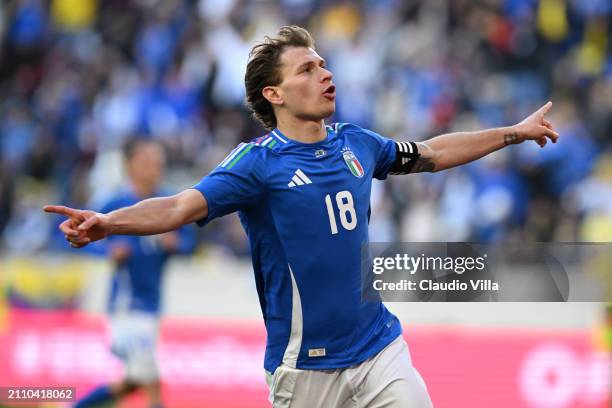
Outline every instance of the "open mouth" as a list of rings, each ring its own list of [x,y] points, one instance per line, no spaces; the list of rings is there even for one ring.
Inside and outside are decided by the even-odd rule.
[[[335,92],[336,88],[335,85],[331,85],[327,88],[326,88],[322,95],[329,99],[334,99],[336,95],[335,96]]]

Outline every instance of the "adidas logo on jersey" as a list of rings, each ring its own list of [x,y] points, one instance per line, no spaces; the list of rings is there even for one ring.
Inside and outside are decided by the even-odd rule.
[[[301,169],[297,169],[294,175],[291,180],[293,180],[288,183],[288,187],[292,188],[293,187],[300,186],[306,184],[312,184],[312,182]]]

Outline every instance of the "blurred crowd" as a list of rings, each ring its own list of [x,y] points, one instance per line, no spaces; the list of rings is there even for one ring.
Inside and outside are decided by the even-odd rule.
[[[466,166],[440,173],[390,177],[387,182],[375,183],[372,200],[371,240],[376,241],[612,241],[612,3],[608,0],[372,0],[350,1],[289,0],[274,1],[202,0],[12,0],[0,2],[0,247],[13,253],[67,246],[55,231],[56,219],[39,211],[46,202],[94,209],[125,183],[120,148],[132,137],[159,139],[168,149],[169,167],[167,185],[177,190],[193,185],[216,165],[236,144],[264,133],[244,108],[244,74],[250,46],[284,24],[306,26],[316,39],[318,52],[327,59],[338,88],[337,110],[330,122],[351,122],[393,138],[418,141],[446,132],[514,124],[550,99],[554,103],[550,118],[561,136],[559,143],[540,149],[534,142],[513,146]],[[202,234],[202,240],[218,244],[239,256],[247,253],[245,238],[235,217],[227,217]]]

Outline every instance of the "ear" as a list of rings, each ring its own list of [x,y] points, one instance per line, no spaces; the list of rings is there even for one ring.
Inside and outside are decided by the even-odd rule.
[[[278,87],[274,86],[267,86],[262,90],[262,94],[271,104],[276,105],[281,105],[285,102],[284,101],[279,91],[280,91]]]

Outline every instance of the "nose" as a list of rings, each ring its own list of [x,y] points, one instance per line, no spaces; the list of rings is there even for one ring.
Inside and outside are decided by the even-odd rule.
[[[333,75],[331,71],[326,68],[322,68],[323,72],[321,82],[329,81],[331,82]]]

